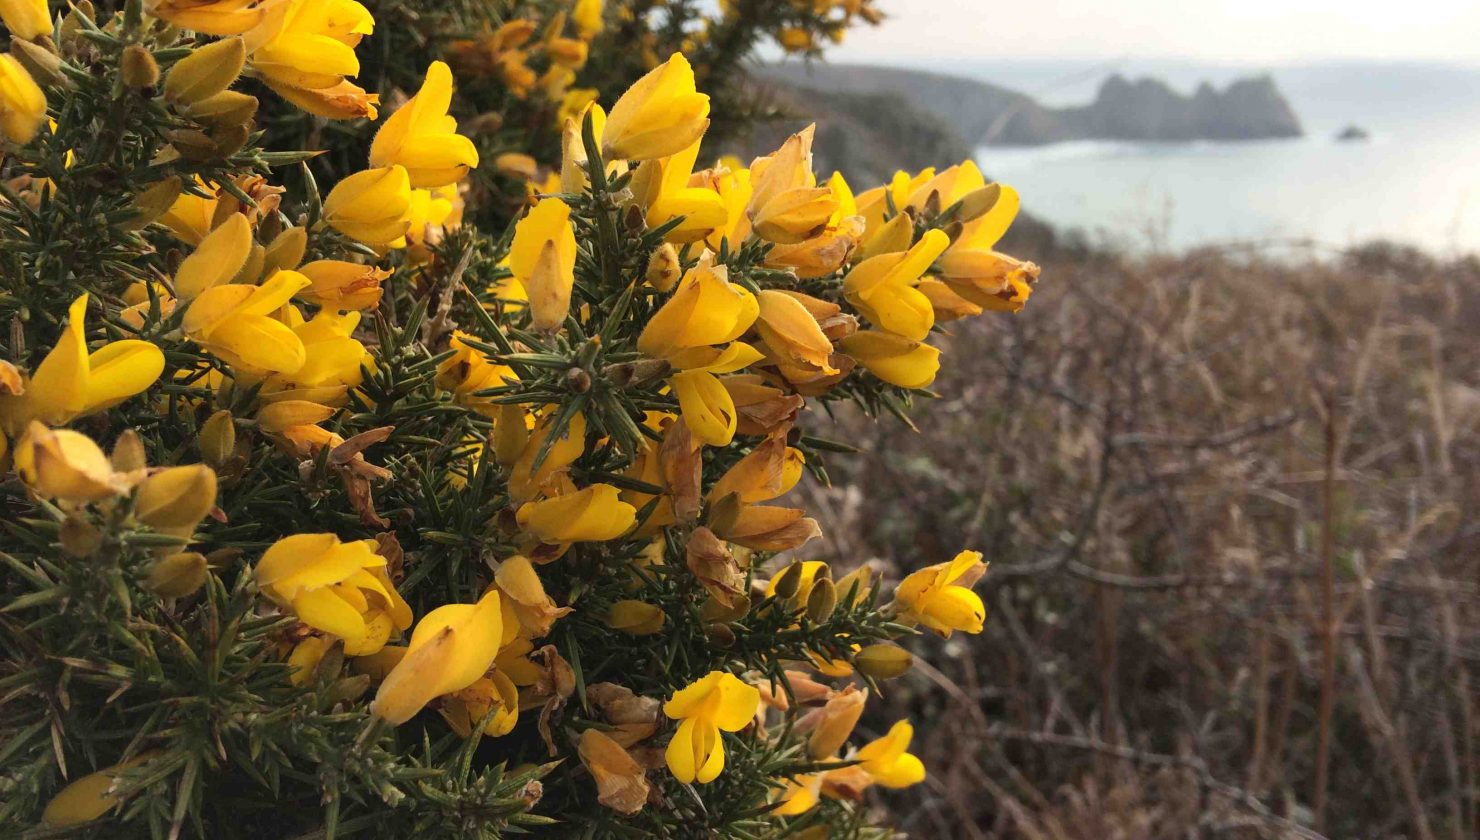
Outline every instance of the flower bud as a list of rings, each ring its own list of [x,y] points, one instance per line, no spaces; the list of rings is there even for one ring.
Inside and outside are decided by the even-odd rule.
[[[75,557],[86,557],[91,555],[102,545],[102,534],[99,529],[78,512],[72,512],[62,523],[59,533],[59,540],[64,550]]]
[[[835,584],[829,579],[825,578],[814,583],[806,603],[806,614],[809,620],[815,623],[821,623],[830,618],[837,605],[838,599]]]
[[[1001,197],[1002,192],[1001,185],[992,183],[970,192],[957,203],[959,208],[956,220],[962,222],[966,222],[976,219],[992,210]]]
[[[99,501],[119,494],[122,489],[121,482],[108,459],[93,441],[80,433],[65,429],[51,430],[34,421],[14,452],[14,466],[21,477],[39,496],[73,502]]]
[[[61,59],[54,51],[34,42],[12,35],[11,44],[11,53],[30,74],[37,83],[52,86],[65,86],[71,83],[61,70]]]
[[[234,453],[236,440],[234,420],[229,410],[219,410],[212,415],[202,427],[198,436],[198,446],[205,463],[219,470]]]
[[[46,0],[0,0],[0,19],[16,38],[31,40],[50,35],[54,31]]]
[[[59,791],[47,804],[41,819],[44,824],[51,826],[69,826],[78,825],[100,818],[120,802],[119,797],[111,792],[117,776],[123,771],[147,762],[157,754],[153,750],[141,754],[130,760],[78,778]]]
[[[171,177],[151,184],[135,195],[132,204],[133,214],[118,226],[125,230],[140,230],[162,216],[171,208],[182,192],[181,182],[178,176]]]
[[[159,67],[151,52],[138,44],[130,44],[123,50],[120,61],[120,71],[124,84],[130,88],[141,89],[150,87],[157,83],[160,75]]]
[[[115,442],[110,458],[113,468],[120,473],[127,473],[141,471],[147,468],[147,462],[142,440],[136,431],[132,429],[126,429]]]
[[[658,606],[641,601],[628,599],[619,601],[613,604],[606,620],[607,625],[615,630],[637,636],[651,635],[660,631],[667,616]]]
[[[712,644],[721,649],[728,649],[735,644],[737,637],[733,629],[730,625],[722,623],[712,623],[704,626],[704,631],[706,636]]]
[[[896,645],[883,643],[866,646],[855,656],[854,663],[858,670],[864,674],[875,679],[892,679],[900,676],[909,671],[913,663],[913,657],[908,651]]]
[[[139,489],[135,501],[134,512],[136,517],[153,528],[164,531],[190,531],[215,506],[217,474],[205,465],[192,465],[164,469],[145,480]]]
[[[59,36],[65,44],[79,38],[81,32],[85,30],[80,18],[96,21],[96,13],[94,5],[88,0],[77,0],[62,21]]]
[[[221,127],[245,124],[253,120],[260,103],[256,97],[235,91],[227,90],[200,100],[186,109],[186,114],[195,121]]]
[[[146,587],[162,597],[171,598],[178,598],[186,596],[194,592],[204,584],[208,573],[208,563],[206,558],[198,552],[181,552],[169,555],[157,561],[151,570],[145,583]]]
[[[868,565],[862,565],[837,580],[836,588],[840,598],[845,607],[861,602],[869,593],[872,570]]]
[[[836,755],[852,733],[865,707],[868,693],[850,685],[831,697],[822,708],[808,714],[798,726],[805,725],[812,731],[808,744],[808,752],[813,759],[826,759]]]
[[[774,594],[780,599],[788,599],[796,595],[800,588],[804,568],[801,562],[794,562],[784,570],[776,580],[774,590]]]
[[[682,273],[681,265],[676,248],[672,243],[665,242],[649,256],[645,272],[645,281],[659,291],[665,293],[671,291],[679,279]]]
[[[273,238],[265,250],[263,271],[265,276],[279,270],[292,270],[298,268],[305,256],[308,238],[306,230],[301,227],[289,227]]]
[[[235,81],[242,71],[246,57],[245,44],[241,38],[233,37],[214,42],[198,48],[174,65],[166,76],[164,88],[166,100],[185,105],[192,105],[224,91]]]

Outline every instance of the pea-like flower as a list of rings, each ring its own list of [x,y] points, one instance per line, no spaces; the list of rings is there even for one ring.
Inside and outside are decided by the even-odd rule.
[[[14,453],[14,465],[18,474],[39,496],[75,503],[97,501],[118,495],[128,490],[128,477],[116,472],[111,462],[95,442],[81,433],[64,429],[51,430],[36,422],[32,422],[28,431],[18,444]]]
[[[305,365],[306,353],[303,342],[288,325],[272,316],[300,290],[310,284],[309,279],[294,271],[278,271],[260,286],[229,284],[207,289],[198,296],[187,311],[183,321],[183,330],[189,338],[234,368],[262,375],[277,372],[295,372]]]
[[[568,313],[574,281],[576,246],[569,206],[556,197],[541,199],[516,226],[508,260],[513,277],[525,288],[535,329],[553,332],[560,327]]]
[[[403,723],[415,715],[433,699],[469,688],[486,675],[498,652],[503,633],[500,595],[495,591],[488,591],[474,604],[450,604],[431,611],[417,624],[405,653],[384,678],[371,705],[371,712],[395,726]]]
[[[542,543],[560,545],[580,542],[613,540],[629,531],[635,523],[636,510],[631,505],[621,501],[616,487],[606,484],[595,484],[583,489],[539,501],[526,503],[517,510],[516,519],[519,526]]]
[[[160,0],[150,9],[153,15],[180,28],[217,36],[238,35],[258,25],[271,4],[257,0]]]
[[[620,97],[608,115],[601,140],[604,155],[611,159],[648,160],[675,154],[693,144],[703,135],[709,124],[710,99],[707,95],[697,92],[693,69],[683,54],[675,52],[668,60],[639,79]]]
[[[457,122],[448,113],[451,101],[453,80],[450,68],[444,62],[435,61],[429,64],[421,90],[386,120],[374,137],[368,157],[372,166],[383,167],[398,164],[406,167],[413,188],[431,188],[449,185],[461,180],[479,161],[478,151],[470,139],[457,133]]]
[[[85,321],[89,295],[84,293],[69,306],[69,320],[56,345],[37,367],[21,393],[0,395],[0,423],[10,434],[19,434],[32,419],[51,425],[66,423],[76,418],[109,408],[144,391],[158,379],[164,368],[164,354],[150,341],[130,339],[110,342],[90,353],[86,347]]]
[[[891,333],[877,330],[866,330],[843,338],[840,342],[841,349],[881,380],[898,387],[912,389],[926,388],[933,382],[939,369],[939,350],[924,343]]]
[[[900,619],[908,623],[918,623],[948,639],[954,629],[973,634],[981,632],[985,616],[983,601],[971,588],[988,570],[979,551],[963,551],[947,563],[936,564],[909,574],[899,585],[896,596]]]
[[[663,711],[667,717],[681,721],[665,752],[666,763],[676,779],[683,783],[709,783],[722,773],[725,760],[721,732],[738,732],[752,722],[760,702],[760,694],[757,688],[726,672],[713,671],[678,692],[664,704]]]
[[[346,177],[331,190],[323,205],[324,221],[345,235],[371,246],[397,246],[411,227],[412,190],[407,170],[398,164],[385,167],[368,169]]]
[[[891,788],[904,788],[925,780],[926,771],[920,759],[907,751],[913,736],[913,727],[908,721],[897,721],[890,729],[886,735],[861,747],[854,756],[876,784]]]
[[[850,303],[878,328],[913,341],[923,341],[934,324],[934,310],[929,298],[916,287],[921,277],[950,244],[947,234],[939,230],[929,230],[908,252],[877,255],[865,260],[853,268],[844,280],[844,293]]]
[[[262,557],[255,570],[256,581],[264,594],[278,604],[290,608],[306,625],[344,639],[346,654],[358,656],[375,653],[385,645],[393,631],[405,630],[412,624],[412,610],[398,594],[385,571],[386,559],[375,552],[373,539],[342,543],[335,534],[298,534],[278,540]]]
[[[374,19],[366,8],[354,0],[283,0],[268,6],[263,20],[245,34],[246,47],[256,71],[270,86],[312,90],[331,88],[358,74],[360,66],[354,50],[362,38],[373,31]]]
[[[0,19],[15,37],[29,41],[43,35],[51,35],[54,30],[47,0],[0,0]]]

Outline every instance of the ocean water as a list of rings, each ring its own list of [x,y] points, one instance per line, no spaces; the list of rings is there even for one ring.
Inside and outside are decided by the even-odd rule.
[[[977,162],[993,177],[1019,188],[1025,210],[1061,227],[1080,230],[1094,240],[1147,249],[1171,249],[1220,244],[1336,250],[1376,239],[1412,244],[1443,255],[1480,252],[1480,70],[1442,66],[1337,64],[1271,70],[1303,122],[1308,135],[1295,140],[1218,143],[1073,142],[1034,148],[986,147],[977,150]],[[1055,104],[1087,100],[1104,74],[1089,69],[1067,76],[1064,67],[975,67],[973,75],[1032,93]],[[1204,77],[1220,84],[1249,68],[1175,65],[1144,69],[1185,90]],[[1348,124],[1360,125],[1373,135],[1367,142],[1336,142],[1335,135]],[[1136,76],[1135,66],[1114,68]]]

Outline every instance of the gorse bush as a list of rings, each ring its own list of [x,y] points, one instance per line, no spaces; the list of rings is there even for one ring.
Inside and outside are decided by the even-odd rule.
[[[738,100],[738,64],[763,37],[804,52],[874,12],[864,2],[576,3],[164,0],[51,8],[38,0],[0,0],[11,52],[0,57],[0,317],[5,325],[0,366],[0,635],[0,825],[25,837],[490,837],[529,832],[572,837],[885,837],[860,804],[871,787],[906,787],[925,778],[904,720],[872,743],[849,743],[868,697],[911,666],[903,634],[982,630],[981,555],[928,558],[896,585],[789,557],[820,533],[815,521],[780,497],[851,446],[806,433],[808,406],[842,402],[901,417],[940,366],[929,339],[938,322],[1023,306],[1038,269],[992,250],[1016,214],[1017,196],[965,163],[861,192],[812,172],[810,129],[746,166],[730,158],[699,170],[700,147],[720,104]]]

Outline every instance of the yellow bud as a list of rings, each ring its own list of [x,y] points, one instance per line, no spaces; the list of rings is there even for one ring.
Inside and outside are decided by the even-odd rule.
[[[59,540],[64,550],[76,557],[86,557],[91,555],[102,545],[102,532],[79,512],[74,511],[63,521],[59,533]]]
[[[157,83],[160,75],[158,64],[149,50],[137,44],[130,44],[123,50],[120,61],[120,70],[123,82],[126,86],[137,89],[149,87]]]
[[[11,41],[11,53],[40,85],[65,86],[71,84],[61,70],[61,59],[54,51],[34,42],[13,35]]]
[[[660,631],[666,618],[665,614],[658,606],[641,601],[628,599],[619,601],[613,604],[606,621],[608,626],[618,631],[638,636],[655,634]]]
[[[63,18],[59,35],[63,42],[70,42],[78,38],[80,33],[84,28],[80,18],[84,18],[90,21],[95,21],[97,17],[94,5],[88,0],[78,0],[72,4],[72,10]]]
[[[672,243],[665,242],[650,255],[646,268],[645,275],[646,282],[662,293],[671,291],[682,274],[681,266],[676,248]]]
[[[796,595],[800,588],[804,565],[800,562],[794,562],[784,570],[774,583],[774,594],[781,599],[788,599]]]
[[[17,39],[31,40],[50,35],[53,31],[52,21],[46,0],[0,0],[0,19]]]
[[[165,79],[165,97],[169,101],[186,105],[192,105],[226,90],[239,76],[245,63],[246,55],[245,44],[241,38],[233,37],[210,43],[197,49],[174,65]]]
[[[1001,196],[1002,192],[1001,185],[993,183],[972,191],[960,199],[957,220],[963,222],[971,221],[984,215],[995,207]]]
[[[307,231],[301,227],[290,227],[278,234],[267,247],[264,257],[263,273],[269,275],[275,271],[296,269],[302,262],[306,252],[307,240]]]
[[[281,433],[292,427],[315,425],[334,415],[334,409],[314,402],[303,400],[280,400],[263,406],[256,415],[256,420],[263,431],[274,434]]]
[[[823,623],[834,613],[838,600],[835,584],[829,579],[825,578],[816,582],[807,598],[806,609],[806,615],[813,623]]]
[[[169,555],[156,562],[149,574],[145,584],[148,589],[163,597],[172,598],[184,597],[196,591],[205,582],[208,572],[207,558],[197,552],[182,552]]]
[[[139,765],[151,759],[156,753],[147,751],[128,761],[100,770],[77,779],[58,792],[47,805],[42,815],[42,823],[53,826],[69,826],[82,824],[101,817],[118,804],[119,798],[111,792],[117,776],[123,771]]]
[[[110,458],[111,463],[114,469],[121,473],[129,473],[143,470],[147,468],[146,454],[140,436],[132,429],[126,429],[115,442]]]
[[[909,671],[913,663],[913,658],[910,653],[897,645],[882,643],[865,647],[855,656],[854,665],[864,674],[875,679],[892,679],[900,676]]]
[[[247,124],[253,119],[260,104],[256,97],[236,91],[226,90],[195,102],[186,109],[186,114],[196,121],[220,127]]]
[[[529,439],[529,431],[526,425],[524,408],[516,404],[504,404],[499,407],[493,437],[494,457],[501,466],[510,467],[518,461]]]
[[[205,463],[216,469],[220,469],[233,454],[236,441],[234,420],[229,410],[219,410],[212,415],[202,427],[198,436],[198,445]]]
[[[178,176],[172,176],[164,180],[153,183],[134,196],[133,205],[134,215],[119,225],[126,230],[139,230],[161,217],[172,207],[182,192],[181,182]]]
[[[217,474],[205,465],[192,465],[164,469],[145,480],[139,489],[135,501],[134,512],[136,517],[155,529],[172,531],[176,530],[189,531],[215,506]]]

